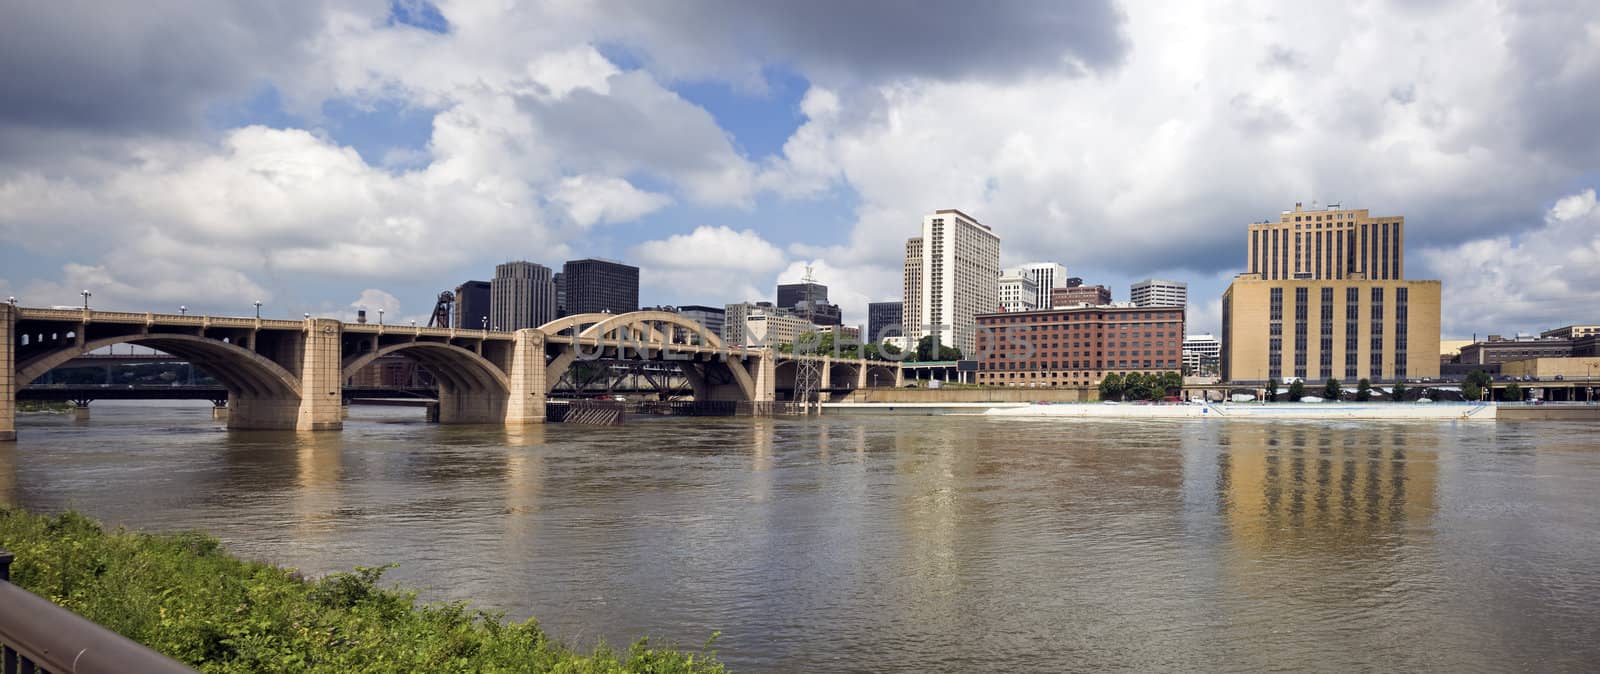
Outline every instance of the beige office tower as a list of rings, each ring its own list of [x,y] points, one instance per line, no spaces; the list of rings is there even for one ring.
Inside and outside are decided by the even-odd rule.
[[[1000,238],[989,228],[957,209],[942,209],[924,217],[921,237],[908,240],[906,249],[904,310],[903,319],[909,343],[913,346],[924,336],[937,331],[939,344],[954,346],[966,356],[975,354],[976,314],[993,312],[999,304],[998,286]]]
[[[1349,386],[1364,377],[1378,383],[1438,377],[1441,300],[1441,281],[1403,279],[1403,217],[1370,217],[1365,210],[1304,210],[1298,203],[1294,211],[1285,211],[1277,223],[1251,224],[1248,238],[1249,272],[1237,275],[1222,297],[1222,375],[1227,381],[1246,382],[1303,380],[1315,384],[1334,377]]]
[[[1366,209],[1343,209],[1336,205],[1320,210],[1306,210],[1297,202],[1293,211],[1282,211],[1277,222],[1266,221],[1249,225],[1247,272],[1264,280],[1311,279],[1399,280],[1404,278],[1404,218],[1400,216],[1371,217]]]
[[[917,342],[924,333],[921,328],[923,300],[922,293],[922,259],[923,240],[920,236],[906,240],[903,283],[902,334],[911,348],[915,348]]]

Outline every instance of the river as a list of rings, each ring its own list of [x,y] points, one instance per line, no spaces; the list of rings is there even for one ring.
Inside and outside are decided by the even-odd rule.
[[[398,562],[388,577],[434,600],[459,600],[528,617],[574,646],[650,635],[654,642],[697,647],[716,631],[719,657],[742,672],[947,671],[1255,671],[1260,670],[1593,671],[1600,667],[1600,447],[1593,423],[1536,423],[995,420],[977,417],[633,418],[619,429],[550,425],[512,429],[429,425],[418,409],[357,407],[341,433],[224,432],[203,405],[98,402],[86,423],[61,415],[20,415],[18,443],[0,443],[0,501],[43,512],[74,508],[105,521],[148,530],[200,529],[216,535],[236,554],[320,573]]]

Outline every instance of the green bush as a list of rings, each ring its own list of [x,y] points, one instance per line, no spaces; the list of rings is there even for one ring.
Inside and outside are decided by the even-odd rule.
[[[409,672],[413,671],[598,673],[607,672],[692,673],[725,671],[714,655],[652,648],[644,639],[619,652],[602,645],[587,655],[575,652],[550,639],[533,619],[509,624],[501,614],[475,610],[460,603],[420,604],[414,592],[381,588],[382,568],[363,568],[310,581],[286,569],[227,556],[216,539],[197,533],[157,535],[121,531],[107,532],[87,517],[70,512],[52,518],[0,507],[0,546],[14,553],[13,582],[106,627],[206,672],[308,671],[315,672]]]

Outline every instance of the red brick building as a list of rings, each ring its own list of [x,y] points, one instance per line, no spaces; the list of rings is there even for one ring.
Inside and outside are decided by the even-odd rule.
[[[1181,371],[1185,310],[1181,307],[1126,307],[1087,307],[983,314],[977,315],[977,384],[1009,386],[1096,386],[1106,373],[1156,373]]]
[[[1076,285],[1066,287],[1054,288],[1050,290],[1051,307],[1068,307],[1082,304],[1095,305],[1107,305],[1111,303],[1111,290],[1103,285]]]

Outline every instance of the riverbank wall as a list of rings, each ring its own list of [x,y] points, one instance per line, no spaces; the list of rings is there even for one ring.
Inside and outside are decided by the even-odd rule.
[[[1092,402],[1098,400],[1098,390],[1094,388],[966,388],[882,388],[860,389],[851,392],[835,403],[919,404],[990,403],[1029,403],[1042,402],[1061,403]]]

